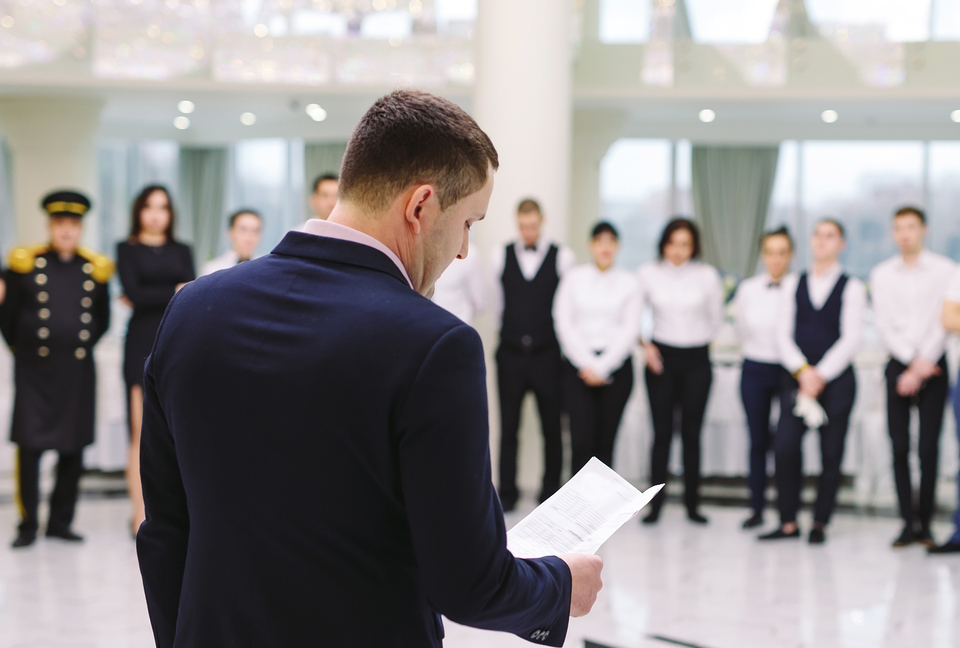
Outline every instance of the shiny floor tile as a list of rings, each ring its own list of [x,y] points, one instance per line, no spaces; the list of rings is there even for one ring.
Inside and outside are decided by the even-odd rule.
[[[960,556],[929,557],[918,546],[894,551],[888,546],[899,530],[896,520],[839,514],[830,528],[827,545],[814,547],[796,540],[764,545],[738,527],[746,513],[741,509],[707,508],[710,524],[701,528],[687,522],[681,509],[668,507],[657,527],[645,527],[632,520],[602,548],[605,586],[591,616],[572,620],[566,646],[581,648],[585,639],[616,648],[670,648],[660,637],[706,648],[814,647],[819,648],[953,648],[960,645]],[[76,527],[88,540],[80,546],[42,539],[32,548],[15,552],[8,548],[16,520],[13,506],[0,506],[0,648],[136,648],[153,646],[138,572],[134,545],[127,531],[128,502],[122,500],[81,501]],[[446,622],[447,648],[492,648],[533,645],[510,635],[473,630]],[[952,530],[945,524],[935,529],[941,539]],[[522,512],[508,515],[508,527],[521,518]]]

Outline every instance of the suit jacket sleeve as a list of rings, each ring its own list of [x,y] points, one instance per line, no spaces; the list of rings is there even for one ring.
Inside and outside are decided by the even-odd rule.
[[[502,510],[491,480],[484,362],[480,338],[474,329],[463,324],[447,332],[431,349],[414,380],[401,411],[398,442],[402,488],[423,590],[434,609],[456,622],[474,627],[511,632],[525,639],[553,646],[562,646],[569,619],[571,578],[568,566],[556,556],[532,560],[515,559],[508,551]]]
[[[172,647],[174,642],[190,525],[185,492],[181,478],[174,439],[162,408],[157,387],[157,344],[146,365],[143,390],[144,396],[140,457],[141,480],[146,511],[146,518],[137,535],[137,551],[150,619],[158,648]],[[161,323],[158,339],[163,327]]]
[[[11,348],[16,344],[17,334],[17,328],[22,300],[22,286],[23,276],[8,269],[1,274],[6,286],[5,298],[0,307],[0,331],[8,344]]]

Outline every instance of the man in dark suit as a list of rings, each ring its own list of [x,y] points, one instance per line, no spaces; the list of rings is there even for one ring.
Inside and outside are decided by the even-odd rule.
[[[304,232],[290,232],[272,254],[193,282],[178,293],[168,308],[146,368],[141,466],[147,517],[136,539],[148,606],[158,646],[397,646],[442,646],[441,613],[463,624],[510,632],[545,645],[562,646],[569,617],[588,613],[600,586],[601,559],[581,554],[519,561],[506,550],[503,514],[491,482],[483,353],[477,332],[427,299],[439,274],[457,256],[467,256],[468,229],[485,215],[498,162],[495,148],[474,121],[454,104],[426,93],[399,91],[377,101],[354,130],[344,159],[338,204],[328,221],[310,220]]]

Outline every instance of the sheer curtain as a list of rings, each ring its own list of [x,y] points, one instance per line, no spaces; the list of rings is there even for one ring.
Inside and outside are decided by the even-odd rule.
[[[703,247],[704,259],[724,272],[742,278],[753,274],[759,255],[759,239],[763,231],[771,197],[779,150],[779,146],[749,147],[713,146],[696,145],[692,152],[692,184],[695,213],[703,232]]]
[[[335,142],[333,143],[306,143],[304,153],[304,178],[307,191],[312,191],[313,180],[322,174],[331,173],[339,175],[342,159],[346,149],[346,142]]]
[[[199,148],[193,147],[181,147],[179,167],[179,232],[192,243],[195,261],[198,267],[215,256],[220,246],[221,239],[225,234],[225,216],[224,211],[227,185],[229,150],[224,147]]]

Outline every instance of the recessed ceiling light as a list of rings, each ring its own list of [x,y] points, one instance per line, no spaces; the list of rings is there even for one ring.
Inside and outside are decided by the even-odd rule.
[[[821,115],[822,121],[826,123],[835,123],[838,119],[838,115],[837,111],[830,109],[823,111]]]
[[[960,123],[960,110],[955,110],[951,112],[950,117],[952,121],[956,123]]]
[[[266,24],[257,24],[254,28],[255,35],[261,38],[266,37],[269,33],[269,29]]]
[[[704,109],[699,112],[699,118],[701,122],[708,123],[712,122],[716,119],[716,114],[713,110],[709,109]]]
[[[306,112],[314,121],[321,122],[327,118],[327,112],[322,107],[315,103],[311,103],[306,106]]]
[[[182,100],[177,105],[178,109],[181,113],[188,114],[192,113],[195,109],[195,105],[192,101],[186,100]]]
[[[256,115],[251,112],[245,112],[240,115],[240,120],[242,124],[249,126],[253,125],[256,121]]]
[[[190,120],[187,116],[180,115],[175,118],[173,123],[176,128],[182,130],[189,128],[190,124]]]

